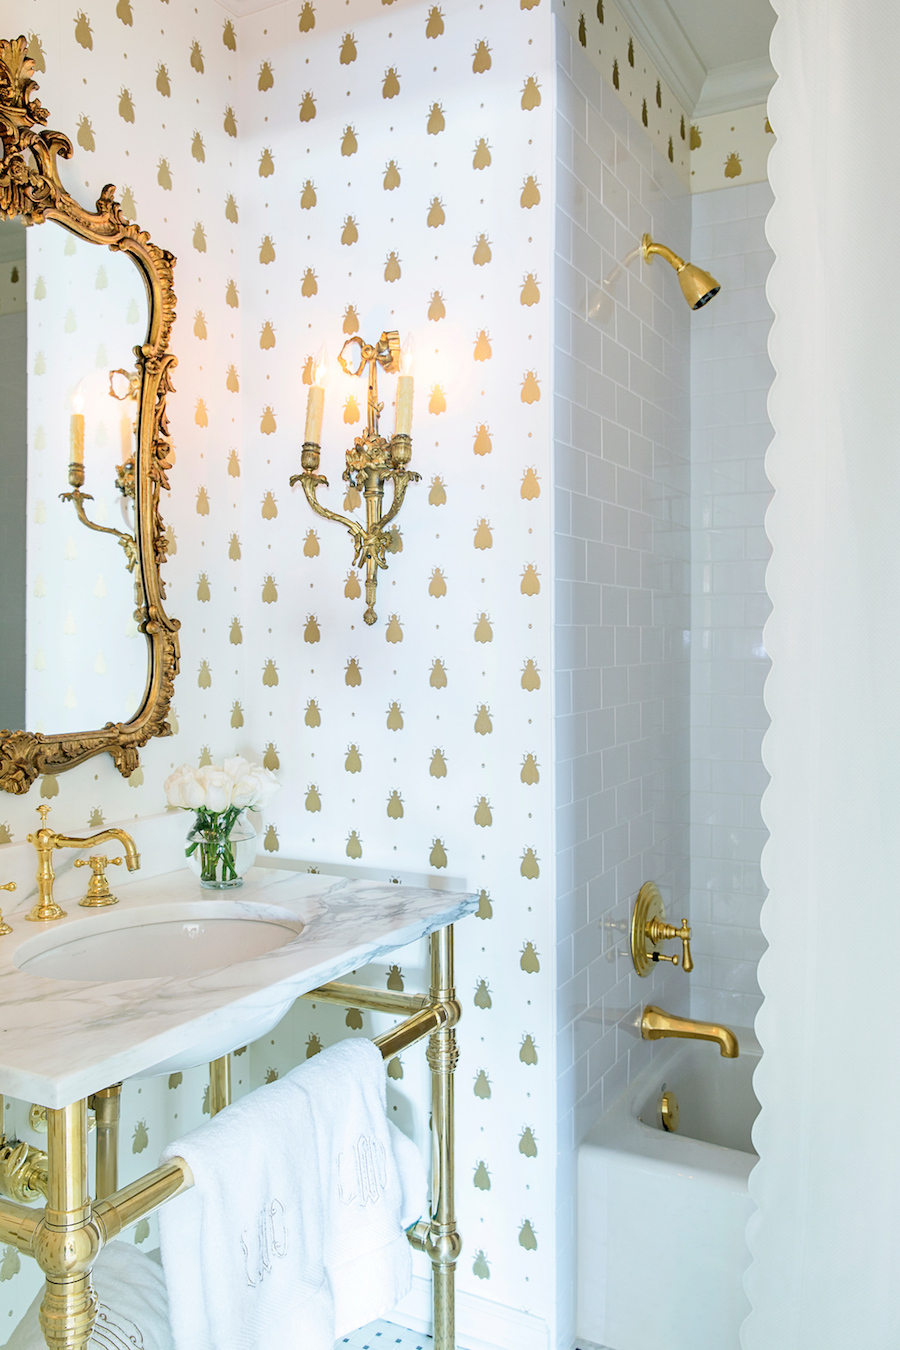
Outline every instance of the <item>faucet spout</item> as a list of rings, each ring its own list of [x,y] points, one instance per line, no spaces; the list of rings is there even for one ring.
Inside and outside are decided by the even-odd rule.
[[[722,1057],[735,1058],[739,1056],[739,1045],[736,1037],[730,1029],[724,1026],[675,1016],[654,1005],[647,1005],[643,1011],[641,1022],[641,1031],[643,1039],[654,1040],[669,1037],[674,1037],[712,1041],[718,1044]]]
[[[122,846],[128,870],[132,872],[140,868],[140,857],[133,840],[123,829],[110,827],[90,837],[84,838],[56,835],[56,847],[81,849],[88,848],[95,848],[101,844],[113,839],[117,840]]]

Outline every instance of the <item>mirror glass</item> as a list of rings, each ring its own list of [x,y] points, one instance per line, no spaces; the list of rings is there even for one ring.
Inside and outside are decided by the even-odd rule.
[[[136,372],[133,348],[145,342],[150,318],[143,276],[130,255],[96,246],[53,222],[27,228],[14,221],[5,223],[0,239],[0,414],[4,490],[0,498],[0,563],[4,628],[0,657],[0,727],[38,732],[72,732],[132,718],[141,701],[147,676],[147,647],[134,621],[134,608],[142,602],[138,570],[127,570],[133,555],[122,545],[134,537],[134,501],[118,487],[117,468],[134,456],[137,398],[130,396],[129,377]],[[75,501],[60,499],[80,485],[69,464],[83,460],[82,511],[95,530],[79,519]]]

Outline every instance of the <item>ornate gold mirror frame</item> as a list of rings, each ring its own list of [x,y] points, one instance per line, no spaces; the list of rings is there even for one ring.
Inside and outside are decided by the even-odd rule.
[[[134,349],[140,389],[135,458],[135,529],[137,548],[136,594],[141,595],[134,619],[148,643],[148,673],[143,697],[131,721],[105,724],[101,729],[61,735],[0,730],[0,789],[19,794],[26,793],[39,775],[71,768],[97,754],[107,751],[124,777],[139,765],[138,748],[154,736],[172,734],[167,718],[179,661],[178,621],[167,617],[163,604],[165,593],[160,570],[167,554],[158,502],[161,489],[168,489],[170,441],[166,417],[166,400],[176,359],[167,347],[176,310],[172,282],[174,256],[151,242],[147,233],[123,216],[111,183],[104,187],[94,213],[85,210],[61,185],[56,156],[68,159],[74,154],[71,141],[62,133],[43,129],[49,114],[38,100],[33,61],[26,55],[27,41],[22,35],[14,40],[0,39],[0,216],[21,218],[29,226],[53,219],[83,239],[130,255],[145,280],[149,309],[147,341]]]

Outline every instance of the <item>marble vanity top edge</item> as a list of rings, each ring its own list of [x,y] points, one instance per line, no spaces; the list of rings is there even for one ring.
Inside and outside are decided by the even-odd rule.
[[[139,1075],[208,1035],[215,1024],[254,1010],[282,1015],[296,998],[320,985],[385,956],[472,912],[478,903],[475,894],[346,879],[320,874],[282,872],[265,868],[246,897],[273,903],[302,917],[305,927],[299,936],[281,947],[241,963],[189,977],[157,977],[103,984],[50,980],[21,973],[12,962],[13,951],[0,945],[0,1092],[55,1109],[121,1079]],[[123,904],[147,903],[145,894],[159,887],[148,881],[121,887]],[[41,1008],[33,1026],[24,1021],[23,1011]],[[178,892],[185,892],[182,873],[175,875]],[[277,892],[283,883],[293,898]]]

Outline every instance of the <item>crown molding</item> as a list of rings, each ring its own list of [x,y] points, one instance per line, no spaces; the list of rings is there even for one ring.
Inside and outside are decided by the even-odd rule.
[[[700,97],[694,111],[695,119],[765,103],[775,80],[776,73],[767,56],[716,68],[708,72]]]
[[[700,99],[707,73],[706,69],[666,0],[616,0],[617,6],[629,27],[680,104],[691,116]]]
[[[707,70],[694,49],[667,0],[615,0],[622,16],[683,108],[694,118],[735,110],[765,102],[775,79],[775,72],[767,56]]]

